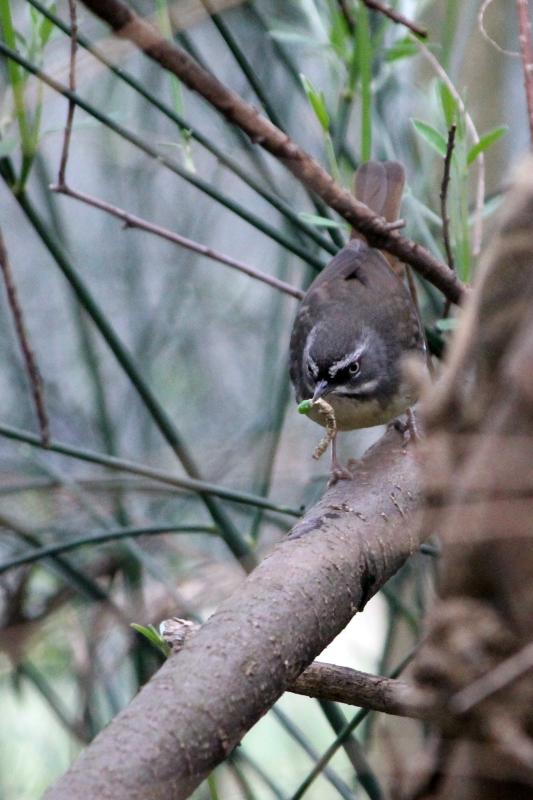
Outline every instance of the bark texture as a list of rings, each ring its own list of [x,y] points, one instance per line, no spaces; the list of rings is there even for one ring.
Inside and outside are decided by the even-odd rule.
[[[468,304],[443,377],[426,400],[425,418],[427,427],[425,485],[427,500],[426,522],[442,536],[443,553],[439,602],[434,609],[427,636],[413,667],[420,688],[433,693],[433,712],[441,741],[427,771],[409,797],[428,800],[493,800],[519,800],[533,796],[533,650],[531,646],[533,610],[533,344],[533,240],[530,229],[533,216],[533,158],[521,166],[518,179],[502,211],[499,228],[483,262],[477,286]]]
[[[288,691],[321,699],[340,702],[389,714],[418,718],[425,718],[425,696],[415,692],[410,684],[404,681],[378,676],[341,666],[319,662],[314,662],[288,687]]]
[[[402,435],[391,429],[359,464],[353,481],[343,481],[328,491],[289,534],[175,656],[174,654],[125,710],[90,745],[61,780],[45,794],[46,800],[63,800],[86,797],[102,800],[180,800],[187,797],[212,769],[228,755],[244,735],[334,637],[420,545],[421,539],[415,513],[419,497],[414,448],[405,448]]]
[[[374,675],[349,668],[319,661],[315,661],[300,674],[293,683],[288,685],[287,691],[320,699],[334,701],[395,715],[423,718],[425,709],[425,698],[404,681]],[[201,624],[175,617],[161,622],[162,635],[173,653],[178,653],[184,647],[185,643],[201,629]]]

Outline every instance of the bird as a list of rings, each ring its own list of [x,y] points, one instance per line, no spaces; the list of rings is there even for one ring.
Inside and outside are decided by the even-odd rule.
[[[425,339],[417,308],[404,279],[405,267],[392,257],[370,246],[361,234],[354,231],[351,239],[332,259],[313,281],[300,303],[294,322],[290,339],[290,376],[298,403],[311,399],[309,418],[322,425],[326,425],[325,416],[313,403],[323,397],[333,408],[338,432],[386,424],[410,409],[417,399],[417,389],[404,378],[402,364],[406,356],[417,356],[424,361],[426,353]],[[400,163],[370,161],[360,166],[355,177],[355,196],[388,222],[397,221],[405,179],[404,169]],[[354,476],[336,460],[336,430],[332,439],[331,483]]]

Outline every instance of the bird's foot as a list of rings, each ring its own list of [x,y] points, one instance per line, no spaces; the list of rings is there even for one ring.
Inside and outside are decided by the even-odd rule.
[[[343,466],[337,462],[331,466],[330,477],[328,483],[328,488],[332,487],[340,480],[353,480],[354,475],[348,468]]]
[[[412,408],[408,408],[405,419],[399,417],[390,423],[395,429],[403,435],[405,443],[411,441],[415,443],[421,439],[421,435],[419,431],[414,412]]]

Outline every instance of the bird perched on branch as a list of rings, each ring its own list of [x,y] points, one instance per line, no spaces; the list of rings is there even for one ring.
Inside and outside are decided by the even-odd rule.
[[[312,283],[300,304],[293,327],[290,344],[290,374],[298,402],[309,399],[308,414],[315,422],[326,426],[325,416],[316,401],[322,398],[332,407],[338,430],[353,430],[387,423],[410,408],[417,398],[415,388],[404,379],[402,365],[405,356],[417,355],[424,359],[425,343],[417,308],[404,281],[404,267],[392,256],[369,246],[361,234],[353,232],[351,241],[336,255]],[[394,162],[367,162],[355,174],[355,196],[389,223],[394,223],[398,218],[405,177],[403,166]],[[332,439],[332,481],[351,477],[351,473],[338,463],[336,455],[336,435]]]

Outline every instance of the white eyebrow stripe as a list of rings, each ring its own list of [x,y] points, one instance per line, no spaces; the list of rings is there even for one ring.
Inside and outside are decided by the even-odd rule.
[[[319,326],[317,323],[310,331],[307,337],[304,349],[304,364],[309,364],[312,372],[315,377],[318,375],[319,370],[318,366],[314,360],[310,355],[310,350],[316,338],[318,331]]]
[[[329,369],[329,373],[332,379],[337,373],[337,372],[348,366],[351,363],[359,359],[366,348],[366,341],[356,349],[342,359],[334,363]]]

